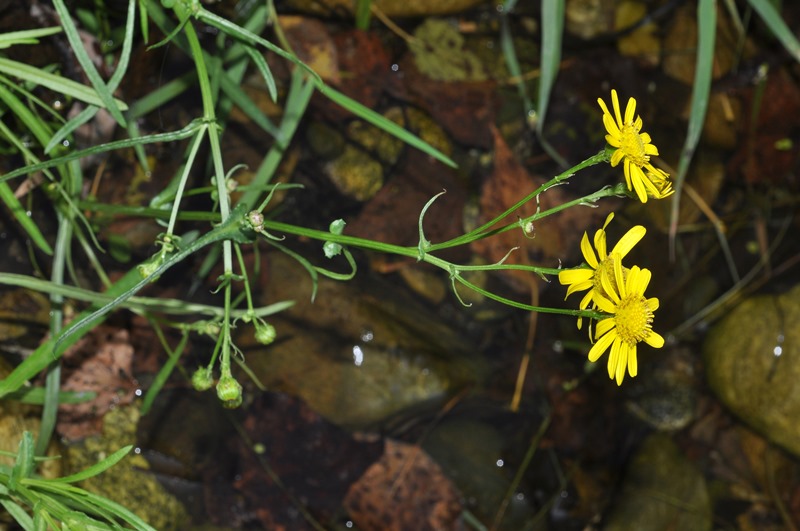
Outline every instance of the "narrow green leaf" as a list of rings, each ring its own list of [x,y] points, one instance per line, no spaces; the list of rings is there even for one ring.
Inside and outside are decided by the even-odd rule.
[[[16,220],[38,248],[49,255],[53,252],[51,247],[33,220],[29,215],[27,209],[22,206],[7,183],[1,181],[0,186],[0,198],[6,205]]]
[[[0,177],[0,183],[13,178],[58,166],[67,162],[80,159],[95,154],[132,147],[139,145],[160,142],[168,142],[185,139],[195,133],[198,128],[204,126],[198,121],[193,121],[184,128],[177,131],[121,140],[112,142],[73,152],[63,156],[23,167],[8,173]]]
[[[26,64],[11,60],[0,56],[0,72],[56,91],[93,105],[104,106],[103,100],[99,96],[92,88],[63,77]],[[127,110],[127,105],[119,100],[114,100],[118,109]]]
[[[0,498],[0,504],[24,531],[35,531],[34,521],[23,507],[19,505],[10,499],[4,498]]]
[[[84,71],[101,101],[103,106],[107,109],[120,126],[126,127],[126,122],[119,107],[115,101],[109,88],[101,77],[85,48],[70,13],[63,0],[53,0],[53,4],[61,19],[61,23],[68,40],[77,59]],[[130,2],[132,6],[132,0]]]
[[[695,77],[692,94],[690,115],[687,134],[681,154],[678,167],[678,174],[673,178],[675,193],[672,197],[671,210],[671,238],[674,238],[674,230],[677,225],[682,186],[700,138],[708,106],[711,87],[715,39],[716,21],[716,0],[699,0],[697,12],[698,30],[698,42],[695,71]]]
[[[155,399],[160,391],[166,383],[173,371],[186,345],[188,338],[188,333],[184,333],[179,343],[173,351],[168,350],[170,349],[165,345],[168,351],[169,356],[167,361],[161,368],[151,383],[142,403],[140,410],[142,415],[146,415],[149,411]]]
[[[770,29],[796,61],[800,61],[800,42],[782,18],[780,14],[776,9],[771,1],[767,0],[747,0],[753,8],[761,17],[764,22]]]
[[[273,102],[277,102],[277,90],[275,82],[270,69],[264,57],[256,50],[250,46],[244,46],[247,53],[259,70],[267,86],[268,91]]]
[[[9,32],[0,34],[0,49],[4,49],[17,44],[36,44],[39,42],[39,38],[59,33],[62,31],[62,27],[51,27],[49,28],[42,28]]]
[[[86,499],[94,506],[114,515],[118,518],[130,525],[137,531],[158,531],[138,516],[123,506],[113,501],[106,498],[84,490]]]
[[[16,460],[11,472],[11,476],[9,482],[9,486],[12,490],[16,489],[23,479],[28,478],[34,470],[34,449],[33,436],[31,432],[25,431],[19,443]]]
[[[19,390],[6,396],[6,400],[14,400],[25,404],[42,405],[45,399],[45,389],[41,387],[31,387]],[[96,392],[82,391],[77,392],[69,391],[59,391],[59,404],[75,404],[84,403],[93,400],[96,396]]]
[[[108,86],[109,95],[115,91],[124,77],[129,64],[132,48],[134,29],[135,7],[135,0],[129,0],[128,12],[122,49],[120,54],[118,63],[109,81]],[[67,122],[60,130],[55,133],[45,148],[45,153],[48,153],[58,144],[76,129],[88,121],[95,116],[99,109],[97,106],[89,106],[75,117]]]
[[[515,49],[509,21],[510,7],[511,2],[507,0],[503,8],[501,19],[500,38],[503,55],[510,74],[517,79],[517,89],[523,104],[523,109],[527,119],[535,115],[535,110],[529,96],[527,86],[522,74]]]
[[[372,0],[357,0],[356,7],[355,16],[356,28],[365,31],[369,29],[371,10],[371,6]]]
[[[272,136],[277,137],[279,133],[278,127],[273,123],[242,89],[239,85],[233,82],[227,73],[223,71],[220,76],[220,85],[223,92],[244,114],[267,133]]]
[[[20,389],[26,382],[46,367],[69,347],[91,330],[103,320],[104,314],[90,320],[84,319],[88,316],[92,315],[96,307],[92,306],[77,316],[78,321],[82,318],[81,327],[70,327],[71,337],[60,342],[58,351],[55,350],[57,338],[51,338],[44,342],[30,355],[26,358],[5,378],[0,381],[0,398]],[[120,295],[141,279],[137,270],[133,268],[110,288],[105,294],[112,296]]]
[[[62,483],[73,483],[85,480],[95,476],[109,469],[121,460],[133,449],[133,445],[129,445],[120,449],[96,464],[77,473],[71,475],[53,479],[51,481]]]
[[[327,85],[317,85],[318,90],[330,100],[377,127],[394,136],[410,146],[414,147],[451,167],[456,168],[457,164],[448,157],[415,135],[378,113]]]
[[[565,13],[565,0],[547,0],[542,2],[542,18],[541,25],[542,37],[541,60],[539,84],[537,132],[541,133],[548,109],[550,95],[560,68],[562,39]]]

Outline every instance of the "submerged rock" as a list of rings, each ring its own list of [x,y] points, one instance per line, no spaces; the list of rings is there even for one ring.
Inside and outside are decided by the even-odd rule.
[[[387,418],[404,410],[443,398],[462,387],[479,381],[483,370],[473,343],[442,320],[429,308],[390,283],[361,274],[351,281],[343,282],[320,278],[315,302],[309,300],[312,282],[307,272],[292,259],[281,253],[271,253],[267,261],[270,278],[281,280],[267,284],[265,300],[271,302],[293,298],[297,302],[289,310],[269,320],[277,330],[276,342],[264,348],[243,335],[237,342],[245,351],[247,364],[267,388],[300,397],[319,414],[335,424],[355,429],[373,427]],[[241,327],[245,333],[251,327]]]
[[[800,379],[800,326],[800,285],[781,295],[756,296],[742,302],[711,329],[703,347],[708,382],[718,397],[729,409],[760,434],[796,455],[800,455],[800,395],[797,384]]]
[[[699,531],[712,529],[712,507],[703,476],[683,454],[668,436],[656,434],[647,437],[630,463],[618,499],[609,516],[605,531],[627,530],[648,531],[677,529]]]

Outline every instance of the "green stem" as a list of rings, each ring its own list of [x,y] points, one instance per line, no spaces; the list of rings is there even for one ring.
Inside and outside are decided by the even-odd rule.
[[[556,176],[523,198],[504,212],[480,227],[451,240],[430,246],[426,251],[430,251],[462,245],[515,227],[518,222],[512,222],[490,232],[488,231],[491,227],[500,222],[515,211],[542,193],[572,176],[580,170],[609,160],[608,153],[604,150]],[[540,213],[536,219],[543,217],[550,214]],[[560,210],[551,209],[550,213],[554,213]],[[579,202],[587,200],[582,198]]]
[[[214,169],[215,180],[218,194],[220,214],[223,223],[227,220],[230,214],[230,197],[227,189],[221,149],[219,138],[219,131],[216,126],[215,103],[203,52],[192,23],[187,23],[184,27],[184,33],[188,41],[197,73],[203,106],[203,120],[209,125],[207,129]],[[232,249],[230,241],[223,241],[223,270],[225,274],[229,274],[233,271],[232,262]],[[175,7],[176,14],[181,21],[190,15],[185,6],[180,2],[176,2]]]

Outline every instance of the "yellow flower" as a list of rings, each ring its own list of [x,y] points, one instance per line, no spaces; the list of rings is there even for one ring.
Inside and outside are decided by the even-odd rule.
[[[635,98],[629,98],[625,111],[624,120],[620,108],[618,97],[616,91],[611,90],[612,104],[614,112],[613,116],[603,100],[598,97],[598,102],[603,111],[603,123],[608,133],[605,137],[609,145],[616,148],[610,160],[612,167],[616,167],[619,163],[623,161],[623,169],[628,189],[635,192],[641,202],[646,204],[648,196],[660,199],[671,194],[671,186],[667,180],[669,175],[650,164],[650,155],[658,155],[658,151],[655,145],[651,143],[650,135],[641,131],[643,123],[640,116],[635,116],[636,102]]]
[[[622,383],[626,370],[631,377],[635,377],[638,371],[637,358],[637,344],[643,341],[654,348],[661,348],[664,343],[664,338],[652,330],[653,315],[660,305],[657,298],[645,298],[644,293],[651,279],[651,271],[634,266],[625,275],[618,256],[612,254],[612,268],[602,270],[601,279],[605,295],[599,295],[594,299],[598,309],[613,315],[597,323],[595,333],[596,342],[588,354],[589,361],[596,362],[610,346],[610,353],[608,361],[608,374],[611,379],[616,379],[618,386]]]
[[[653,168],[654,171],[648,168],[645,172],[648,180],[644,182],[647,189],[647,193],[649,197],[653,197],[657,199],[662,199],[673,194],[672,184],[669,179],[669,175],[659,169]]]
[[[585,310],[596,297],[605,295],[604,287],[601,283],[600,274],[603,270],[610,270],[612,266],[611,256],[618,256],[621,261],[644,235],[647,230],[642,226],[638,225],[631,228],[617,243],[609,253],[607,253],[606,228],[614,216],[612,212],[607,218],[602,228],[596,231],[594,238],[594,250],[589,242],[588,233],[584,233],[581,243],[581,250],[588,267],[573,269],[566,269],[559,272],[559,283],[568,286],[565,298],[578,291],[589,290],[578,305],[581,310]],[[579,317],[577,328],[581,329],[582,321]]]

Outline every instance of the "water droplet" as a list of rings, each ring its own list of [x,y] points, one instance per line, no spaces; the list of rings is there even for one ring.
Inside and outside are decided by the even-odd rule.
[[[359,345],[355,345],[352,350],[353,352],[354,364],[359,367],[361,366],[364,360],[364,354]]]
[[[496,466],[499,468],[503,467],[504,465],[504,461],[502,459],[498,459],[496,462]]]
[[[394,72],[398,72],[399,70],[399,65],[395,63],[391,65],[391,70]]]

